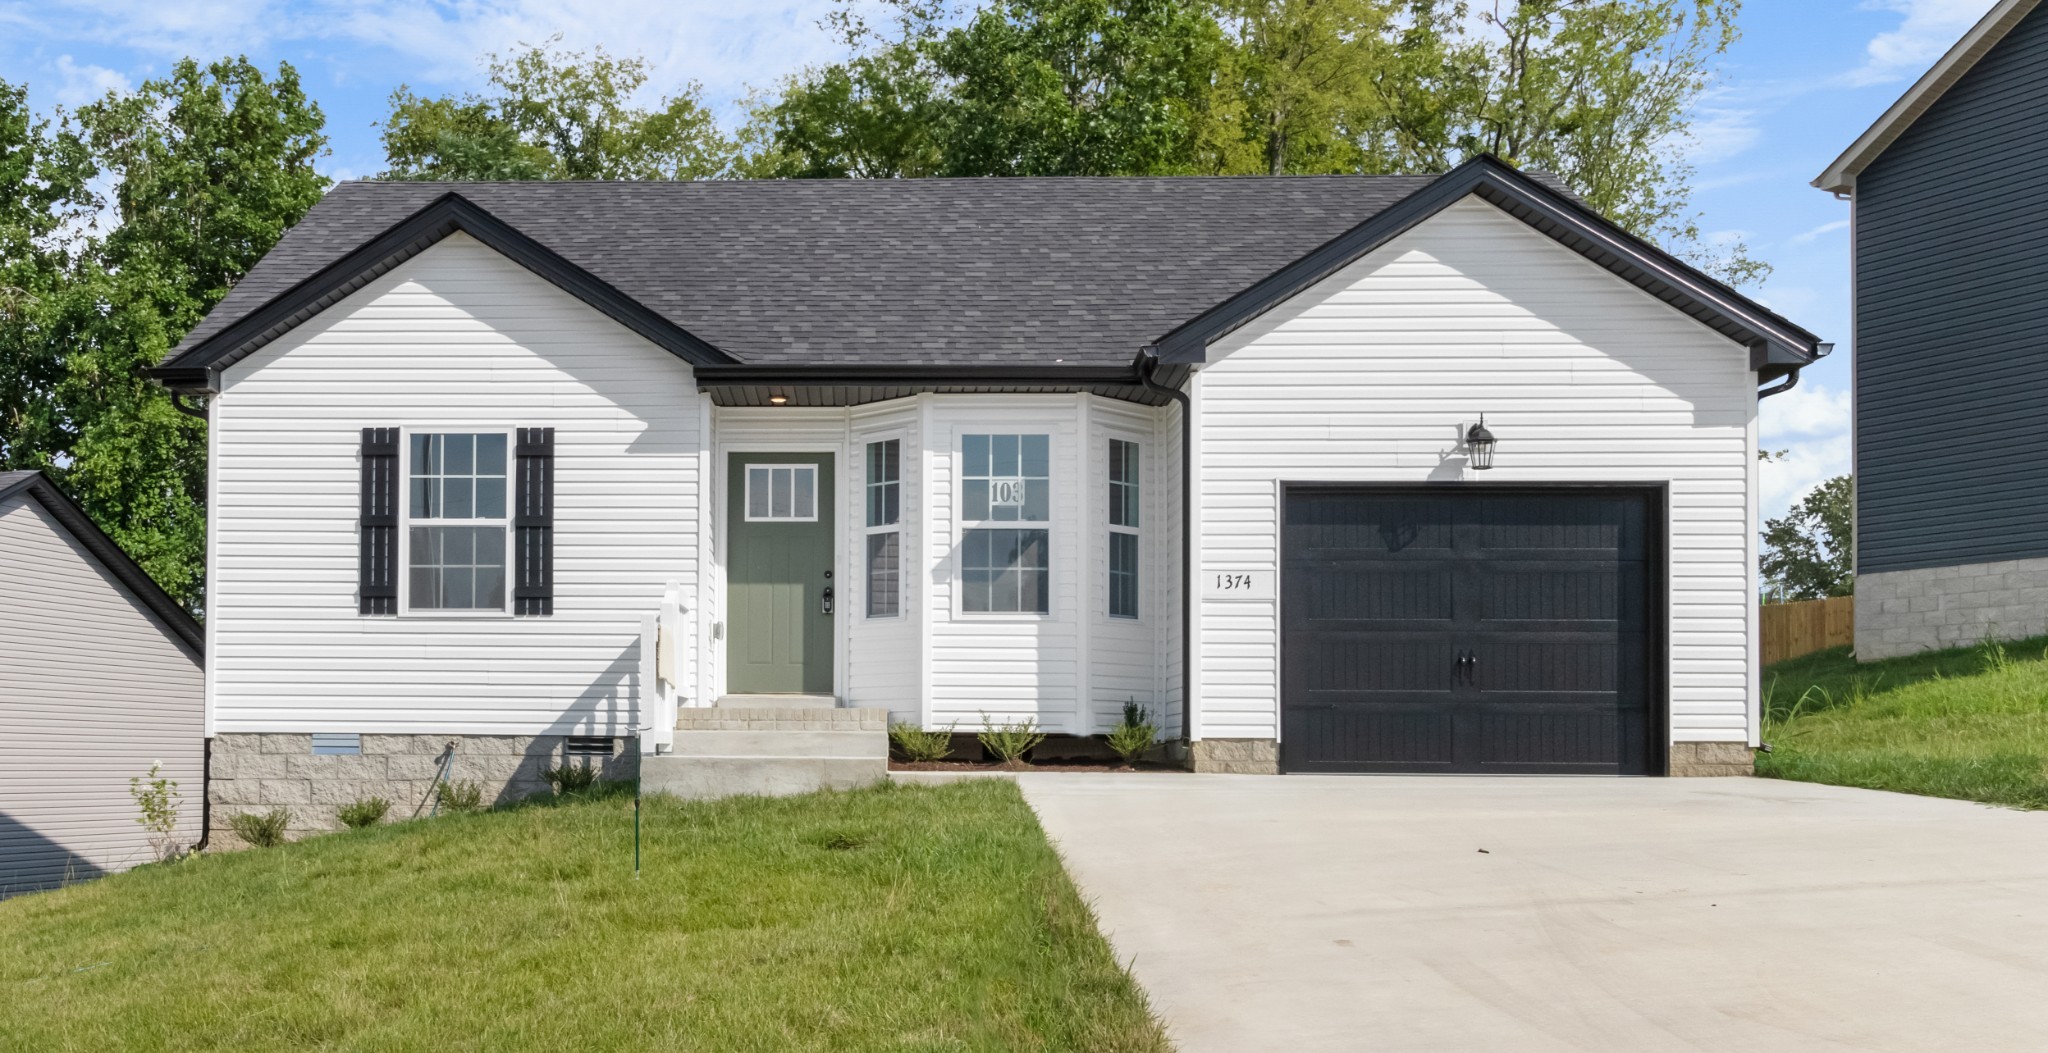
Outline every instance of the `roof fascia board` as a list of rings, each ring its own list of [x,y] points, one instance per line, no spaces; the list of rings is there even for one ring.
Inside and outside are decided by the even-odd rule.
[[[699,388],[784,384],[807,386],[952,383],[979,384],[1137,383],[1137,367],[1053,365],[1038,367],[1007,364],[993,365],[970,364],[852,365],[775,365],[745,364],[701,367],[695,371]]]
[[[1810,184],[1831,193],[1853,193],[1857,176],[1915,123],[1930,108],[2037,6],[2040,0],[2002,0],[1985,15],[1866,130]]]
[[[1654,277],[1713,315],[1729,320],[1745,332],[1734,338],[1745,344],[1762,340],[1785,362],[1802,364],[1814,360],[1817,336],[1777,320],[1739,294],[1487,154],[1465,162],[1422,189],[1157,340],[1161,360],[1171,363],[1206,362],[1207,346],[1466,197],[1476,194],[1496,206],[1511,204],[1581,238]],[[1594,254],[1564,243],[1589,258]],[[1538,230],[1558,240],[1556,233]]]
[[[170,387],[196,387],[203,376],[203,390],[217,390],[219,372],[385,272],[459,229],[659,346],[696,365],[725,364],[737,361],[729,354],[686,331],[451,190],[386,231],[155,370],[151,374]]]
[[[171,597],[74,502],[39,471],[0,490],[0,502],[21,492],[33,497],[122,584],[170,629],[177,642],[197,662],[204,664],[204,635],[200,624]]]

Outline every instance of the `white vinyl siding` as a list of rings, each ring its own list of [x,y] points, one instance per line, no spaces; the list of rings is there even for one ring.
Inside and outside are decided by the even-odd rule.
[[[1751,736],[1752,576],[1754,379],[1742,348],[1487,204],[1467,198],[1213,346],[1199,382],[1200,571],[1278,571],[1277,498],[1281,481],[1418,483],[1460,480],[1459,461],[1447,459],[1458,427],[1483,413],[1500,442],[1486,482],[1618,482],[1669,485],[1671,712],[1675,740],[1742,740]],[[1200,738],[1275,737],[1279,650],[1275,602],[1208,602],[1200,619]]]
[[[201,669],[150,610],[96,560],[33,496],[21,493],[0,503],[0,703],[0,895],[120,870],[153,858],[129,791],[129,782],[161,760],[163,776],[178,782],[183,801],[177,840],[187,845],[198,839],[203,796],[204,719]]]
[[[635,725],[640,618],[657,609],[665,581],[696,591],[702,403],[687,364],[459,232],[392,270],[226,371],[212,414],[215,470],[212,603],[213,699],[217,731],[631,735]],[[554,615],[544,618],[496,619],[419,613],[396,619],[361,618],[356,611],[360,430],[370,425],[436,432],[555,427]]]

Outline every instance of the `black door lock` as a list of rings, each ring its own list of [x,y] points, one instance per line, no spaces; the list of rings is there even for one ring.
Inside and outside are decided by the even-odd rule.
[[[822,614],[831,616],[834,612],[834,592],[833,587],[828,585],[824,587],[822,594]]]

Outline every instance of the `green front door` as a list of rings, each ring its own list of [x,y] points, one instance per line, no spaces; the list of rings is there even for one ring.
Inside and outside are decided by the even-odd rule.
[[[833,694],[833,458],[830,454],[732,453],[728,465],[728,580],[727,689],[730,694]]]

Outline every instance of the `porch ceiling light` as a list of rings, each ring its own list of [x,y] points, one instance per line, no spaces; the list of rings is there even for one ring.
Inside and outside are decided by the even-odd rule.
[[[774,405],[781,405],[786,404],[788,400],[786,396],[780,395],[771,395],[768,401]]]
[[[1475,470],[1489,470],[1492,466],[1493,455],[1496,439],[1493,433],[1485,426],[1483,413],[1479,422],[1470,426],[1465,435],[1465,444],[1469,452],[1469,465]]]

